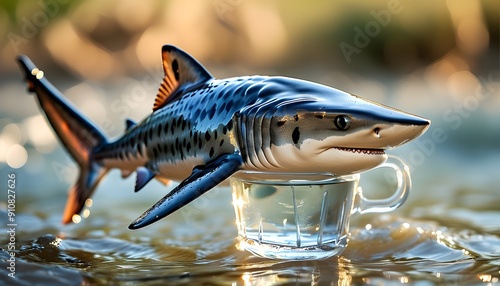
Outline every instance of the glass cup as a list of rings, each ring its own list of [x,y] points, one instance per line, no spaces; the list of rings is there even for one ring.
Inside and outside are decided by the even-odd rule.
[[[236,223],[238,230],[238,249],[249,251],[254,254],[265,258],[302,260],[321,259],[340,254],[346,248],[348,240],[350,216],[355,213],[379,213],[392,211],[404,203],[409,194],[411,183],[409,170],[403,161],[396,157],[390,155],[388,160],[377,168],[390,168],[394,170],[397,180],[397,187],[389,198],[372,200],[364,197],[359,182],[360,174],[337,176],[327,173],[270,173],[250,171],[241,171],[231,178],[232,198],[236,216]]]

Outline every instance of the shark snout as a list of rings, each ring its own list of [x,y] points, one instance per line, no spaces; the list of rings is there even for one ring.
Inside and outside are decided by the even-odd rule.
[[[358,139],[365,148],[378,149],[390,149],[395,148],[416,138],[425,132],[429,128],[430,120],[383,105],[370,104],[360,105],[363,110],[364,116],[361,122],[364,122],[362,130]]]
[[[412,140],[418,137],[422,134],[428,129],[430,125],[430,121],[422,118],[418,118],[412,122],[406,123],[385,123],[377,124],[372,128],[371,133],[371,141],[376,146],[372,146],[381,149],[390,149],[395,148]]]

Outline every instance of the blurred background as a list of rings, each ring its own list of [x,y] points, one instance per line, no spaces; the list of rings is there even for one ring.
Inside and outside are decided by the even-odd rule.
[[[111,136],[118,136],[123,132],[126,117],[139,121],[150,113],[162,77],[160,49],[163,44],[174,44],[194,56],[217,78],[254,74],[291,76],[325,84],[432,120],[432,126],[423,137],[392,152],[407,161],[413,175],[415,186],[408,202],[397,214],[413,219],[433,221],[441,225],[495,236],[496,242],[500,233],[500,60],[499,2],[495,0],[471,1],[410,1],[406,0],[348,1],[277,1],[218,0],[72,1],[62,0],[30,1],[0,1],[0,183],[11,171],[19,174],[19,211],[58,222],[65,199],[65,190],[76,180],[76,167],[61,148],[37,106],[34,97],[28,94],[15,60],[18,54],[28,55],[52,83]],[[138,197],[132,193],[133,179],[122,181],[118,173],[111,173],[95,195],[95,211],[109,217],[109,200],[117,207],[131,208],[130,220],[134,218],[166,192],[160,184],[153,184]],[[232,211],[228,192],[217,192],[224,199],[186,207],[197,212],[201,209],[223,209],[230,218]],[[386,182],[383,176],[375,172],[365,176],[369,189],[381,189]],[[500,249],[489,246],[489,250],[500,256]],[[185,221],[187,216],[178,214],[179,221]]]

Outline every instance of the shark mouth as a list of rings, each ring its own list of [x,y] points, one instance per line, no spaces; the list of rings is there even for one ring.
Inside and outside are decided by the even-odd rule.
[[[385,153],[383,150],[379,149],[370,149],[352,148],[338,147],[334,147],[334,149],[337,149],[342,151],[356,153],[360,154],[373,155],[384,155]]]

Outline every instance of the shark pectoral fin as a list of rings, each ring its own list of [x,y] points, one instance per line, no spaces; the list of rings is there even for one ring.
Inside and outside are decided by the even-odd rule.
[[[205,82],[213,78],[207,70],[198,62],[188,54],[181,50],[173,46],[167,45],[162,46],[162,61],[164,73],[165,75],[161,84],[153,108],[153,112],[164,106],[181,94],[176,92],[181,86],[186,85]]]
[[[166,186],[170,184],[172,181],[169,179],[162,177],[156,176],[155,179],[161,183]]]
[[[156,174],[152,172],[152,171],[145,167],[140,167],[136,169],[137,176],[136,181],[134,192],[138,192],[139,191],[148,183],[154,178]]]
[[[242,163],[242,159],[240,155],[236,154],[227,154],[219,157],[203,166],[196,167],[190,176],[182,182],[173,190],[145,212],[130,225],[128,229],[138,229],[155,222],[161,219],[179,209],[200,196],[207,191],[211,189],[228,178],[233,174],[238,171]]]

